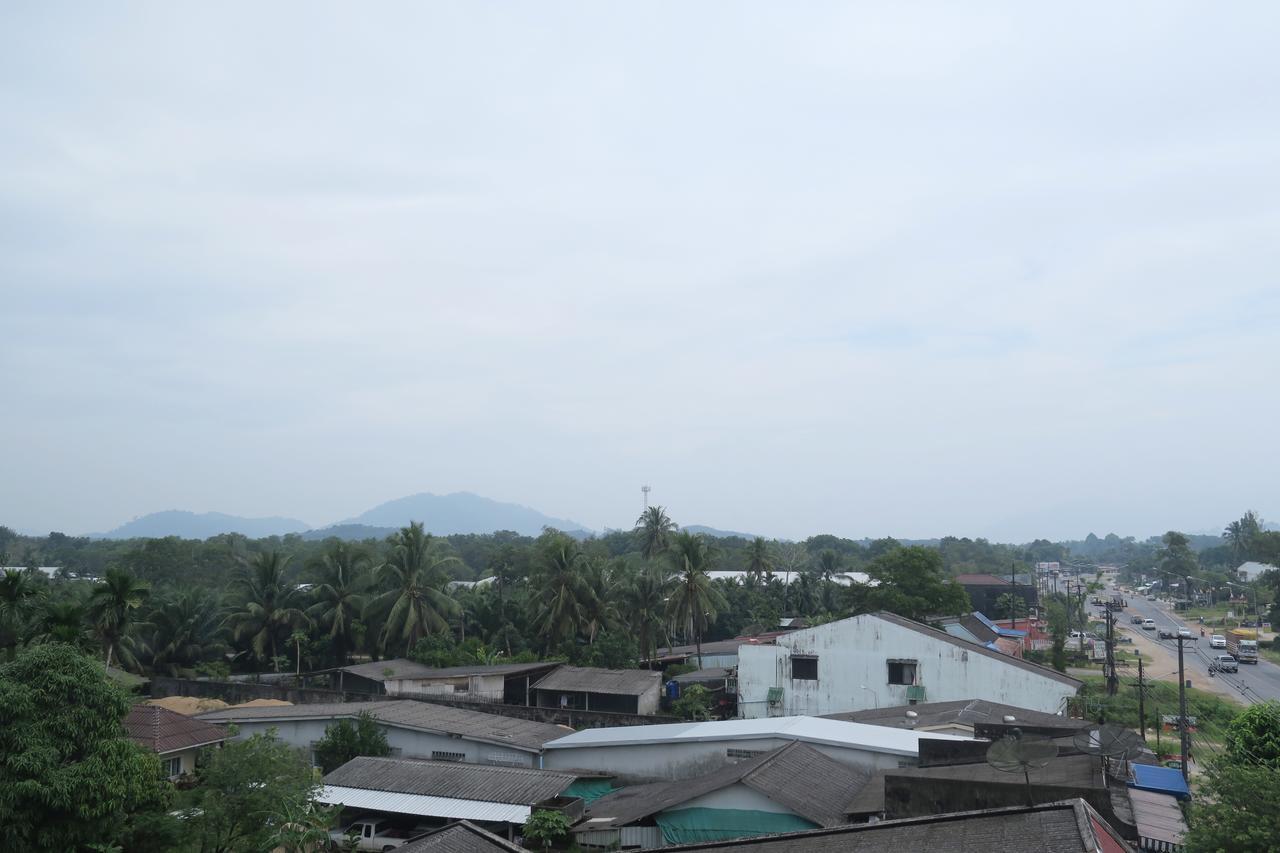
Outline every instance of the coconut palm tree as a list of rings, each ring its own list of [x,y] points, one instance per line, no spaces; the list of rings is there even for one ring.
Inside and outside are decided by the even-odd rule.
[[[102,581],[94,587],[90,595],[89,611],[94,630],[105,650],[105,665],[110,668],[114,656],[126,668],[137,668],[137,645],[133,631],[147,626],[135,618],[150,596],[150,586],[124,569],[112,568],[106,570]]]
[[[357,639],[357,624],[367,603],[367,592],[371,581],[368,556],[363,550],[338,542],[320,559],[318,581],[310,594],[313,602],[306,612],[328,636],[338,665],[345,665]]]
[[[712,559],[712,552],[704,537],[684,531],[674,537],[668,556],[675,571],[674,586],[668,605],[668,614],[674,624],[682,625],[694,639],[700,667],[701,665],[701,640],[707,626],[716,619],[719,610],[727,606],[724,597],[712,584],[707,572]]]
[[[201,587],[182,591],[172,597],[158,603],[149,618],[153,629],[150,642],[153,669],[175,675],[183,668],[191,669],[202,663],[220,658],[229,648],[223,635],[225,610],[221,597]]]
[[[31,618],[35,615],[37,606],[43,593],[32,572],[16,569],[6,569],[0,579],[0,639],[6,652],[6,657],[11,658],[17,646],[26,636]]]
[[[774,564],[774,557],[768,542],[762,537],[755,537],[747,547],[746,552],[746,575],[749,585],[756,585],[772,576]]]
[[[554,534],[542,545],[530,579],[532,616],[531,627],[542,637],[544,650],[550,651],[573,639],[582,632],[588,621],[584,600],[589,594],[584,576],[587,571],[587,559],[576,541],[564,534]]]
[[[646,568],[637,573],[620,591],[621,606],[640,651],[642,660],[652,661],[658,647],[668,641],[667,595],[669,586],[667,571],[655,566]]]
[[[640,539],[642,556],[646,559],[652,559],[665,552],[670,546],[672,537],[678,528],[667,515],[663,506],[653,506],[645,509],[638,519],[635,526]]]
[[[35,640],[42,643],[67,643],[83,650],[91,649],[93,642],[93,638],[89,628],[89,608],[85,602],[74,598],[55,601],[46,601],[37,620]]]
[[[295,585],[286,581],[284,576],[289,557],[274,551],[257,554],[249,564],[240,570],[232,584],[240,595],[240,604],[228,619],[235,642],[247,642],[257,661],[270,660],[275,671],[280,671],[279,646],[282,636],[310,621],[302,609],[305,603],[303,594]]]
[[[582,602],[585,627],[589,643],[593,644],[598,633],[609,628],[618,623],[619,619],[615,594],[624,565],[617,562],[610,564],[601,559],[589,559],[585,562],[582,578]]]
[[[385,649],[388,645],[401,645],[406,655],[420,639],[435,631],[447,631],[449,627],[448,617],[458,612],[458,605],[444,590],[449,578],[444,567],[459,562],[455,557],[441,555],[433,536],[425,533],[422,523],[413,522],[393,535],[391,558],[377,570],[378,580],[389,589],[369,602],[368,610],[385,616],[380,646]]]

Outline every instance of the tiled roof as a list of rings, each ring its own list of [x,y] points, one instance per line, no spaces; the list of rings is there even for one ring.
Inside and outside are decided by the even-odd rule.
[[[525,853],[524,849],[467,821],[459,821],[419,837],[404,846],[397,848],[397,853]]]
[[[228,708],[200,715],[200,719],[212,722],[266,722],[296,719],[354,719],[362,710],[386,725],[422,731],[437,732],[488,743],[505,745],[525,751],[540,751],[544,743],[564,736],[570,730],[556,725],[495,714],[456,708],[411,700],[386,700],[367,702],[323,703],[268,707]]]
[[[444,668],[427,666],[407,659],[397,658],[351,665],[340,669],[347,673],[376,681],[391,679],[422,679],[458,677],[476,675],[508,675],[548,668],[556,664],[543,662],[488,665],[461,666]]]
[[[527,805],[559,795],[578,778],[575,774],[554,771],[471,764],[456,762],[394,758],[356,757],[324,777],[324,785],[427,796],[438,796],[478,801]]]
[[[618,670],[584,667],[561,666],[534,684],[533,689],[566,691],[639,696],[660,685],[661,672],[636,669]]]
[[[739,762],[693,779],[625,787],[592,803],[585,816],[592,824],[579,824],[581,830],[595,830],[624,826],[734,784],[744,784],[794,813],[821,826],[834,826],[844,823],[844,807],[871,775],[869,770],[848,766],[802,743],[794,742],[759,757]]]
[[[135,742],[159,754],[226,741],[228,734],[223,728],[198,719],[186,716],[156,705],[138,704],[131,707],[123,722],[128,736]]]
[[[700,844],[663,847],[663,853],[813,853],[881,853],[885,851],[928,851],[934,853],[1095,853],[1099,851],[1127,851],[1131,850],[1097,812],[1080,798],[1054,804],[973,811],[776,835],[769,835]]]

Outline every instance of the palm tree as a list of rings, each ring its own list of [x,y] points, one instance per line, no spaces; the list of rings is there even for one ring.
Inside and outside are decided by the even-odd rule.
[[[668,579],[664,571],[654,566],[638,572],[630,583],[621,588],[621,604],[639,648],[643,660],[652,661],[660,642],[667,643],[667,603]]]
[[[368,556],[361,550],[349,547],[346,543],[338,542],[320,561],[318,582],[310,594],[313,602],[306,612],[327,634],[339,666],[347,664],[351,649],[355,646],[357,634],[356,625],[366,605],[366,593],[370,580]]]
[[[589,643],[593,644],[598,633],[616,624],[619,620],[615,597],[615,593],[620,566],[616,565],[610,566],[601,559],[587,559],[583,574],[582,599],[583,611]]]
[[[195,588],[180,592],[175,596],[159,603],[150,616],[153,631],[151,640],[152,668],[174,675],[184,668],[192,668],[202,663],[219,658],[229,649],[223,637],[224,607],[220,597],[204,589]]]
[[[434,631],[448,631],[447,617],[458,612],[458,604],[444,591],[448,578],[443,566],[459,561],[454,557],[440,556],[433,537],[425,533],[422,523],[412,522],[409,526],[398,531],[392,538],[392,551],[390,559],[378,569],[379,580],[391,588],[373,599],[367,607],[373,612],[386,614],[381,641],[383,649],[390,643],[402,641],[406,654],[423,637]]]
[[[819,554],[816,563],[816,572],[820,582],[822,603],[824,608],[828,610],[833,609],[832,592],[834,584],[834,577],[840,574],[842,568],[840,555],[832,549],[824,549]]]
[[[113,568],[106,571],[102,582],[95,586],[90,595],[90,614],[95,632],[105,649],[105,665],[110,668],[114,655],[124,667],[137,667],[136,648],[133,631],[145,624],[135,621],[135,614],[146,602],[150,594],[149,586],[124,569]]]
[[[285,581],[284,574],[289,558],[275,551],[257,554],[251,562],[240,571],[233,582],[241,597],[239,609],[232,613],[229,620],[234,641],[240,642],[246,639],[254,655],[259,661],[270,659],[276,673],[280,670],[279,641],[283,633],[310,621],[302,609],[303,596],[296,586]]]
[[[774,564],[774,558],[768,543],[763,537],[756,537],[748,546],[746,550],[746,576],[750,584],[754,585],[771,576]]]
[[[713,556],[704,537],[684,531],[675,536],[669,554],[675,573],[675,587],[668,604],[668,613],[673,623],[685,626],[694,637],[699,664],[701,666],[701,643],[703,634],[709,623],[715,620],[718,611],[727,605],[720,592],[713,587],[707,571]]]
[[[578,543],[568,536],[557,534],[542,546],[531,580],[533,617],[530,625],[544,640],[544,649],[548,651],[576,638],[588,621],[584,601],[586,595],[584,575],[587,570],[587,560]]]
[[[28,624],[42,595],[42,591],[32,572],[16,569],[6,569],[0,579],[0,633],[8,657],[12,657],[14,651],[26,632]]]
[[[677,528],[674,522],[667,515],[663,506],[653,506],[645,509],[638,519],[635,526],[641,542],[641,554],[646,559],[651,559],[663,553],[670,547],[671,539]]]
[[[75,599],[46,602],[38,618],[36,640],[43,643],[67,643],[83,650],[91,647],[92,636],[89,630],[89,608],[83,601]]]

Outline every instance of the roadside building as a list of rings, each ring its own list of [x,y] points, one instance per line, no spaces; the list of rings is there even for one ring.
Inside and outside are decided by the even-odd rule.
[[[326,728],[340,720],[355,720],[361,712],[367,712],[385,733],[393,756],[517,767],[538,767],[545,742],[562,737],[569,730],[558,725],[404,699],[362,702],[306,704],[289,706],[228,708],[199,715],[199,719],[214,723],[236,723],[240,739],[272,728],[282,741],[309,751],[325,734]]]
[[[1238,578],[1247,582],[1251,582],[1257,579],[1266,572],[1280,570],[1275,566],[1270,564],[1254,561],[1247,561],[1238,566],[1235,571]]]
[[[530,705],[530,686],[558,666],[554,663],[515,663],[437,668],[400,658],[349,665],[336,670],[337,688],[341,690],[391,696],[421,696],[466,701],[489,702]]]
[[[1009,656],[1022,657],[1028,631],[1003,627],[980,612],[975,611],[958,617],[944,617],[932,621],[935,626],[956,637],[976,643]]]
[[[555,800],[579,779],[575,774],[520,768],[459,764],[454,762],[389,758],[357,757],[326,775],[317,800],[325,804],[344,807],[344,824],[353,817],[371,814],[384,817],[408,819],[420,826],[439,825],[462,818],[509,837],[527,820],[535,804]]]
[[[575,839],[582,848],[625,849],[635,847],[652,848],[672,844],[836,826],[846,823],[844,808],[870,777],[870,771],[845,765],[803,743],[794,742],[757,757],[730,764],[708,774],[688,780],[653,783],[622,788],[590,804],[581,822],[574,829]]]
[[[186,716],[156,705],[138,704],[131,707],[123,722],[126,732],[131,740],[155,753],[159,758],[166,778],[173,779],[195,772],[198,752],[205,747],[221,746],[229,737],[225,729],[208,722]]]
[[[743,646],[739,648],[738,703],[740,717],[750,718],[821,715],[914,703],[978,698],[1056,715],[1083,684],[1078,680],[1043,666],[1004,654],[894,614],[881,612],[860,615],[779,636],[772,646]]]
[[[692,779],[738,761],[760,757],[794,741],[802,742],[840,763],[854,768],[873,769],[914,765],[918,760],[921,740],[941,739],[964,745],[973,739],[948,734],[931,734],[835,720],[798,716],[792,717],[615,727],[583,730],[547,743],[542,766],[553,769],[586,771],[616,776],[623,783]]]
[[[616,670],[588,667],[560,666],[532,685],[533,704],[540,707],[587,711],[650,715],[658,711],[661,695],[661,673],[649,670]]]
[[[1055,853],[1127,853],[1132,850],[1105,818],[1081,799],[1042,805],[982,810],[809,831],[666,848],[666,853],[865,853],[889,851],[936,851],[940,853]]]
[[[1012,583],[1008,577],[1002,577],[990,574],[960,574],[955,577],[955,581],[968,593],[972,608],[985,613],[999,614],[1000,610],[998,603],[1000,597],[1010,593],[1022,598],[1028,608],[1036,606],[1038,602],[1036,587],[1031,578],[1015,578],[1016,584]]]

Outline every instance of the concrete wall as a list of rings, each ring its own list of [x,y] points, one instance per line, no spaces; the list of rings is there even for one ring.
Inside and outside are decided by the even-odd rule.
[[[592,771],[616,776],[621,784],[688,779],[703,775],[741,758],[729,758],[728,749],[761,753],[771,751],[792,741],[787,738],[765,738],[759,739],[619,745],[613,746],[605,745],[546,749],[543,760],[545,769],[574,769]],[[816,749],[842,763],[874,770],[895,768],[916,763],[911,759],[868,751],[860,748],[821,744],[809,744]]]
[[[395,755],[408,758],[433,758],[432,752],[462,753],[466,763],[511,765],[537,768],[537,756],[508,746],[489,744],[380,724]],[[274,728],[279,739],[309,753],[315,742],[323,738],[328,725],[332,724],[332,720],[276,720],[264,722],[239,722],[238,740]]]
[[[820,715],[908,704],[908,686],[888,684],[888,660],[916,660],[918,685],[925,687],[925,702],[978,698],[1056,714],[1076,691],[1069,685],[968,648],[868,615],[864,615],[778,637],[776,645],[742,646],[739,650],[738,689],[739,716],[746,718],[792,715]],[[791,653],[818,656],[818,680],[792,679]],[[782,703],[774,708],[766,703],[770,687],[783,687]]]

